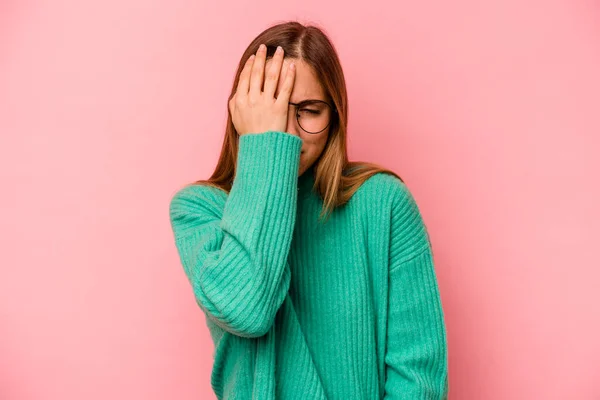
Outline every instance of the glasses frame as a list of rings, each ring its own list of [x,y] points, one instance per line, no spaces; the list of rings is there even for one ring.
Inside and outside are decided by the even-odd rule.
[[[295,107],[294,112],[299,127],[304,131],[309,134],[318,134],[326,130],[330,126],[333,119],[334,114],[337,114],[337,110],[334,105],[322,100],[304,100],[303,102],[297,103],[288,102],[289,105],[293,105]],[[298,110],[299,106],[306,104],[310,104],[319,103],[324,103],[329,106],[332,111],[329,122],[326,127],[321,130],[317,132],[310,132],[304,129],[301,125],[299,121],[299,117]]]

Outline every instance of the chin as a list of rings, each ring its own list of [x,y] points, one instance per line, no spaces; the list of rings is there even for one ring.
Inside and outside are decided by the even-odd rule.
[[[300,163],[299,169],[298,176],[300,176],[305,172],[307,168],[305,167],[304,163]]]

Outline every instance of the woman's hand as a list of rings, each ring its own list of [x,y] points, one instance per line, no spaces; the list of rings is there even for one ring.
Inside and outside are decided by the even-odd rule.
[[[249,133],[260,133],[268,131],[285,131],[287,124],[289,99],[293,88],[295,75],[295,67],[292,62],[288,68],[283,86],[277,98],[273,97],[280,77],[283,60],[283,51],[279,45],[265,78],[264,91],[262,91],[266,53],[266,46],[262,43],[256,55],[249,57],[241,73],[235,95],[229,100],[229,108],[234,126],[240,136]]]

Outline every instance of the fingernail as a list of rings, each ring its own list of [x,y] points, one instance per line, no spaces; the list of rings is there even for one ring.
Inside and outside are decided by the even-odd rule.
[[[259,51],[264,51],[266,49],[266,45],[262,44],[260,44],[259,49]]]
[[[282,48],[281,46],[277,46],[276,52],[279,54],[282,52]]]

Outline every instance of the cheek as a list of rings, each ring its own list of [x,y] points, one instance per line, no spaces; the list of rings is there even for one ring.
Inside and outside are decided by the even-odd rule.
[[[323,140],[319,140],[319,142],[315,144],[315,150],[319,153],[323,152],[324,149],[327,143],[327,137],[325,137],[321,139]]]
[[[323,151],[325,146],[327,142],[327,137],[323,137],[313,141],[306,143],[306,152],[301,155],[306,156],[308,156],[312,158],[316,157]],[[305,141],[308,139],[304,139]]]

